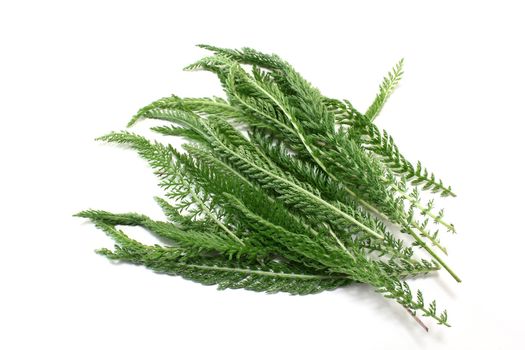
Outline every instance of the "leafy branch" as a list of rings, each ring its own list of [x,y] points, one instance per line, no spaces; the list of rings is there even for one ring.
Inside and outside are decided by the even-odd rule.
[[[117,214],[99,210],[85,210],[76,215],[90,220],[116,242],[114,249],[100,249],[98,253],[112,259],[145,266],[155,271],[178,276],[207,285],[270,292],[285,292],[302,295],[329,290],[355,283],[368,283],[379,293],[399,303],[423,328],[427,329],[418,316],[432,317],[439,324],[448,325],[447,311],[438,313],[435,301],[426,304],[419,289],[414,296],[405,279],[434,272],[443,267],[459,282],[459,277],[431,248],[435,247],[446,253],[438,238],[438,231],[431,233],[428,223],[433,222],[455,232],[454,226],[444,220],[442,209],[435,213],[433,200],[421,204],[420,190],[454,196],[452,190],[419,163],[415,167],[402,155],[391,136],[377,128],[373,121],[399,82],[402,74],[402,59],[382,82],[379,93],[365,114],[360,114],[349,102],[326,98],[288,63],[277,56],[265,54],[252,49],[233,50],[200,45],[213,53],[189,66],[185,70],[206,70],[216,75],[225,93],[225,97],[183,98],[172,95],[158,100],[140,109],[130,122],[129,127],[143,119],[163,122],[151,128],[157,133],[186,140],[179,149],[126,131],[109,133],[98,140],[129,146],[146,160],[158,178],[160,187],[165,191],[165,198],[155,198],[167,218],[165,222],[134,213]],[[121,230],[120,226],[140,226],[162,239],[166,245],[145,245],[130,238]],[[427,259],[415,256],[413,247],[419,247],[428,253]],[[389,229],[392,223],[399,229]]]

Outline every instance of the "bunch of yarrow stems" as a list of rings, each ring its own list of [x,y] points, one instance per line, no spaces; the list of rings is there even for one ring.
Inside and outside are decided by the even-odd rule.
[[[459,278],[442,258],[446,250],[439,240],[438,226],[455,233],[455,227],[446,221],[441,210],[436,210],[433,201],[422,202],[421,191],[442,196],[455,196],[452,190],[419,163],[415,165],[404,157],[389,134],[375,125],[374,121],[402,76],[402,59],[386,77],[374,101],[365,113],[358,112],[349,101],[330,98],[323,95],[280,57],[266,54],[247,48],[233,50],[201,45],[210,55],[189,66],[185,70],[204,70],[216,75],[225,93],[224,97],[196,98],[164,97],[141,109],[132,119],[129,126],[142,119],[154,119],[162,123],[152,128],[155,132],[185,140],[180,147],[159,143],[127,131],[111,133],[98,139],[129,146],[150,164],[165,191],[165,198],[156,198],[166,217],[166,221],[158,221],[136,213],[117,214],[98,210],[86,210],[75,215],[89,219],[116,242],[114,249],[99,249],[98,253],[111,259],[145,266],[157,272],[178,276],[207,285],[216,285],[220,288],[240,288],[271,293],[284,292],[301,295],[330,290],[355,283],[365,283],[387,298],[393,299],[408,311],[420,325],[428,330],[418,316],[427,316],[448,327],[447,311],[437,311],[436,302],[425,302],[421,290],[413,293],[405,280],[444,268],[458,283]],[[140,226],[162,239],[165,245],[143,245],[121,231],[120,226]],[[416,256],[413,250],[420,250],[425,259]]]

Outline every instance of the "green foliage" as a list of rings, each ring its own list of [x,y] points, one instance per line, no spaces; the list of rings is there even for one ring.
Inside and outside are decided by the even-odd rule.
[[[201,45],[213,54],[187,67],[186,70],[206,70],[218,76],[226,97],[197,98],[165,97],[142,108],[130,121],[129,126],[144,118],[164,122],[151,129],[159,134],[185,139],[181,150],[126,131],[110,133],[98,140],[126,145],[133,149],[152,167],[167,198],[156,198],[168,221],[158,221],[136,213],[117,214],[96,210],[81,211],[77,216],[89,219],[115,241],[116,248],[97,251],[108,258],[145,266],[157,272],[180,276],[207,285],[216,285],[220,288],[242,288],[257,291],[307,294],[330,290],[353,283],[368,283],[379,293],[398,302],[414,317],[418,314],[433,318],[440,324],[448,325],[446,311],[438,315],[435,302],[425,303],[420,290],[414,298],[405,278],[430,273],[443,267],[459,281],[458,277],[432,249],[431,245],[446,252],[439,241],[438,232],[430,233],[431,220],[453,232],[454,227],[443,220],[443,212],[434,213],[434,202],[420,203],[420,191],[453,196],[453,191],[418,163],[415,167],[403,156],[390,136],[372,123],[398,83],[402,73],[402,60],[386,78],[374,102],[363,116],[349,102],[327,98],[281,58],[249,49],[233,50]],[[140,226],[160,238],[166,245],[147,246],[130,238],[116,226]],[[429,254],[431,261],[415,256],[414,247],[422,248]]]
[[[143,245],[131,239],[122,231],[107,223],[95,220],[97,227],[104,231],[118,243],[113,250],[101,249],[97,252],[111,259],[145,266],[157,272],[181,276],[187,279],[207,285],[217,285],[221,289],[231,288],[235,289],[242,288],[255,291],[263,291],[268,293],[283,292],[302,295],[321,292],[349,284],[353,281],[344,275],[325,275],[302,267],[273,260],[262,264],[250,261],[226,259],[216,256],[188,255],[185,250],[179,248]]]
[[[403,69],[404,59],[401,59],[387,76],[383,80],[382,84],[380,85],[379,92],[371,105],[365,114],[369,120],[373,121],[379,114],[385,103],[390,96],[398,85],[402,77],[403,73]]]

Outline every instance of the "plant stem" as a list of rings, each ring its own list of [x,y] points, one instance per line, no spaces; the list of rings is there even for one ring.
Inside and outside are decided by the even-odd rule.
[[[411,203],[416,207],[421,210],[423,215],[427,215],[434,220],[439,223],[446,227],[450,232],[456,233],[456,231],[454,225],[446,222],[426,208],[418,201],[394,185],[392,185],[393,189],[397,191],[400,195]]]
[[[193,199],[212,220],[220,227],[229,235],[236,240],[242,245],[244,246],[245,245],[243,241],[238,237],[219,220],[210,210],[205,204],[190,187],[190,193]]]
[[[452,276],[456,281],[461,282],[459,278],[452,271],[443,261],[443,260],[436,255],[419,237],[415,238],[416,235],[411,229],[409,234],[420,243],[424,243],[420,245],[445,268]],[[384,214],[379,211],[373,206],[367,202],[358,197],[355,193],[345,186],[345,190],[356,200],[375,214],[385,220],[389,221],[392,220]],[[447,255],[446,249],[429,236],[427,232],[419,228],[419,226],[413,220],[409,223],[416,228],[437,247]],[[403,225],[395,221],[394,221],[399,228]],[[332,177],[334,175],[327,174]]]
[[[439,249],[446,255],[448,255],[446,248],[444,247],[431,236],[430,236],[428,232],[416,222],[413,220],[409,222],[411,223],[410,224],[418,230],[421,234],[423,236],[428,239],[431,243]]]
[[[426,245],[416,233],[412,231],[412,229],[408,227],[404,227],[405,230],[413,237],[415,241],[429,253],[444,269],[448,271],[451,276],[458,282],[461,282],[461,280],[457,275],[439,256]]]
[[[331,235],[336,241],[341,248],[355,261],[355,257],[354,256],[346,247],[340,240],[330,227],[327,227]]]
[[[405,309],[416,321],[426,332],[429,332],[429,329],[415,313],[407,308],[408,307],[404,307]]]

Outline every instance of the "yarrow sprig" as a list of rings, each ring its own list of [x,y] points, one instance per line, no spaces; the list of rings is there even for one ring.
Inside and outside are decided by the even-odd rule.
[[[431,247],[448,252],[430,226],[436,223],[455,233],[455,227],[444,220],[442,210],[435,212],[433,200],[425,204],[420,199],[421,191],[455,197],[454,191],[418,162],[415,166],[404,157],[390,135],[376,126],[374,121],[404,74],[402,59],[383,81],[371,106],[362,114],[347,100],[341,101],[324,96],[279,56],[266,54],[247,48],[236,50],[200,45],[212,54],[189,66],[185,70],[205,70],[215,74],[224,90],[225,97],[183,98],[174,95],[160,99],[144,107],[130,120],[129,127],[144,118],[164,123],[151,128],[157,133],[186,140],[180,150],[126,131],[109,133],[98,140],[126,145],[135,150],[153,168],[167,199],[155,198],[167,217],[165,222],[134,213],[116,214],[98,210],[86,210],[75,215],[89,219],[116,242],[114,250],[101,249],[97,252],[108,258],[145,266],[155,271],[179,276],[207,285],[216,285],[220,288],[242,288],[256,291],[310,294],[358,283],[368,283],[379,293],[399,303],[425,328],[418,315],[434,318],[438,324],[448,325],[447,311],[438,313],[435,301],[425,303],[422,292],[413,293],[405,279],[433,272],[443,267],[459,282],[459,277]],[[120,226],[139,226],[168,242],[165,246],[149,246],[133,240],[121,230]],[[429,255],[427,259],[417,257],[413,247],[421,248]]]

